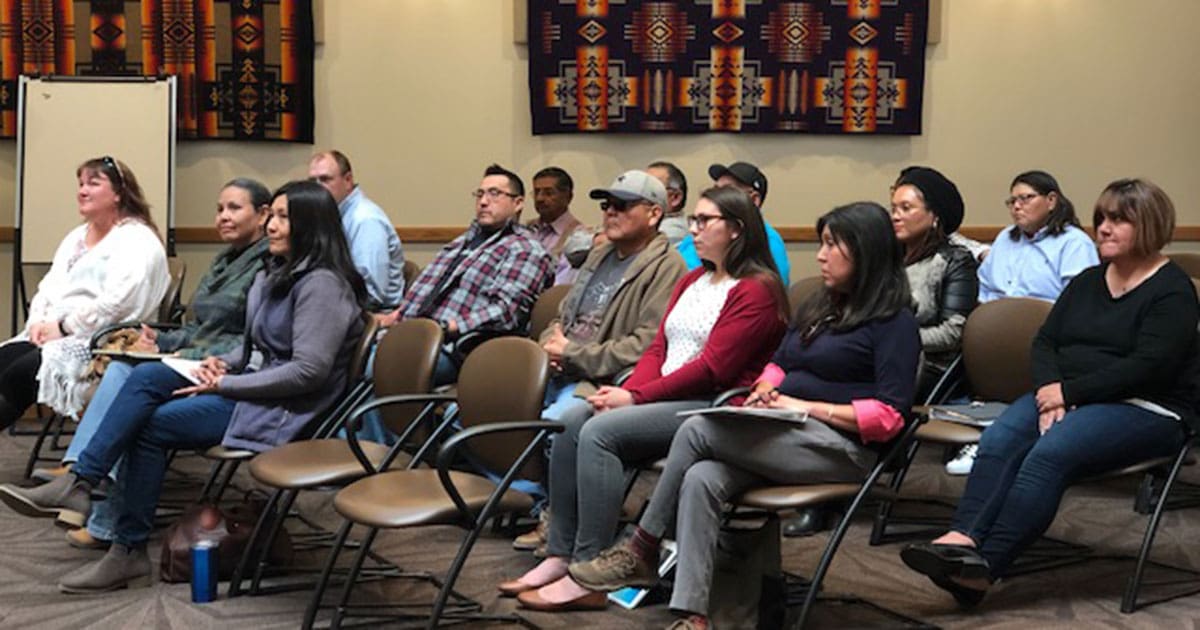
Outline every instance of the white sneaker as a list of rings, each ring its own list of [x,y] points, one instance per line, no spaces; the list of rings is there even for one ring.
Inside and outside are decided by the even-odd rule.
[[[976,456],[978,449],[978,444],[971,444],[962,447],[954,459],[949,462],[945,465],[945,470],[947,474],[954,475],[967,475],[971,472]]]

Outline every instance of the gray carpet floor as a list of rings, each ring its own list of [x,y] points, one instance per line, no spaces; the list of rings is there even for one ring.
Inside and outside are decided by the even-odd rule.
[[[826,581],[825,592],[855,594],[875,604],[935,627],[951,628],[1194,628],[1200,625],[1200,595],[1160,604],[1128,616],[1119,612],[1119,600],[1133,561],[1108,558],[1135,555],[1148,519],[1131,510],[1135,479],[1071,488],[1049,536],[1091,546],[1099,559],[1070,567],[1007,580],[995,587],[982,606],[970,613],[957,610],[949,596],[903,566],[898,557],[902,542],[873,547],[867,544],[870,520],[865,516],[855,521]],[[189,585],[156,583],[151,587],[95,596],[61,595],[55,587],[58,577],[100,555],[68,548],[61,532],[48,521],[23,518],[0,506],[0,628],[80,629],[85,628],[169,628],[173,629],[298,628],[309,592],[224,599],[203,606],[191,603]],[[492,613],[516,612],[515,601],[496,597],[494,584],[520,574],[535,562],[529,554],[514,552],[506,535],[488,532],[478,541],[457,588]],[[464,533],[451,526],[382,533],[374,547],[385,557],[408,570],[444,573]],[[662,628],[673,620],[664,603],[656,603],[630,612],[614,606],[603,612],[556,614],[520,612],[527,621],[544,628]],[[1155,559],[1186,567],[1200,567],[1200,507],[1166,513],[1155,547]],[[906,487],[906,493],[954,499],[961,490],[962,481],[942,474],[937,452],[923,451]],[[903,623],[862,606],[821,605],[811,623],[811,628],[904,627]],[[416,582],[393,582],[363,586],[354,593],[356,601],[427,601],[434,591]],[[810,574],[827,539],[822,536],[783,540],[783,568],[800,575]],[[33,438],[0,434],[0,482],[18,482]],[[185,501],[196,495],[205,465],[195,457],[179,460],[167,498]],[[330,529],[338,525],[327,494],[311,493],[298,506],[306,514]],[[315,565],[323,559],[323,553],[299,553],[298,562]],[[652,478],[639,481],[630,505],[646,494]],[[151,557],[158,559],[160,530],[151,543]],[[244,489],[252,484],[243,474],[235,482]],[[1200,479],[1200,471],[1188,470],[1184,479]],[[1173,577],[1171,573],[1153,572],[1150,578]]]

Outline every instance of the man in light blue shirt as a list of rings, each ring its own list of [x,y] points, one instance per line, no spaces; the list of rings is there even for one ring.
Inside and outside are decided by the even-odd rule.
[[[333,150],[315,154],[309,163],[309,179],[324,185],[338,204],[353,263],[365,282],[369,300],[368,309],[374,312],[386,312],[395,309],[403,297],[406,288],[403,274],[404,260],[401,242],[391,222],[379,206],[366,197],[354,180],[349,159],[339,151]]]
[[[767,193],[767,178],[756,166],[743,162],[735,162],[727,167],[719,164],[710,165],[708,172],[716,186],[734,186],[746,192],[760,210]],[[771,254],[785,288],[790,285],[790,267],[784,241],[778,233],[764,218],[764,224]],[[688,234],[678,245],[678,250],[690,270],[700,266],[701,262],[696,252],[692,235]]]

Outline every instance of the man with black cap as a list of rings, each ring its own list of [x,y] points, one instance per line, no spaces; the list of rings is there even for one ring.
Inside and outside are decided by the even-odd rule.
[[[586,397],[596,393],[598,384],[611,383],[614,376],[635,364],[655,336],[674,287],[687,268],[660,228],[669,193],[659,179],[643,171],[631,170],[617,177],[608,188],[591,189],[589,197],[599,200],[603,216],[601,229],[607,240],[591,250],[571,289],[560,305],[558,316],[541,335],[540,342],[550,357],[554,373],[547,386],[543,418],[557,420],[572,406],[587,406]],[[516,549],[536,549],[544,543],[550,517],[544,512],[537,529],[513,541]],[[536,496],[545,496],[539,487],[522,487]]]
[[[708,172],[716,186],[735,186],[748,194],[760,210],[765,201],[768,185],[766,176],[754,165],[744,162],[736,162],[726,166],[717,163],[710,166]],[[785,288],[790,284],[790,266],[784,241],[775,229],[764,218],[764,224],[771,254]],[[689,269],[697,268],[701,263],[695,249],[693,238],[690,234],[679,244],[678,249]]]

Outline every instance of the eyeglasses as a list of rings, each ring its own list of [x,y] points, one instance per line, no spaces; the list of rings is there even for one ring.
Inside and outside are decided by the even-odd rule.
[[[601,201],[599,205],[601,210],[604,212],[611,210],[618,212],[624,212],[647,202],[643,200],[628,201],[612,198]]]
[[[471,196],[475,199],[478,200],[486,195],[489,200],[495,200],[502,196],[507,196],[514,199],[522,196],[496,188],[490,188],[486,189],[477,189],[471,192]]]
[[[101,158],[102,164],[115,172],[117,179],[115,183],[118,188],[122,188],[124,183],[124,177],[122,169],[114,158],[106,155]]]
[[[712,222],[716,220],[722,220],[726,218],[721,215],[704,215],[694,214],[688,217],[688,224],[690,228],[694,228],[702,232]]]
[[[1011,196],[1005,199],[1004,202],[1007,207],[1011,209],[1018,205],[1024,206],[1034,199],[1043,195],[1037,193],[1032,193],[1028,194],[1024,194]]]

